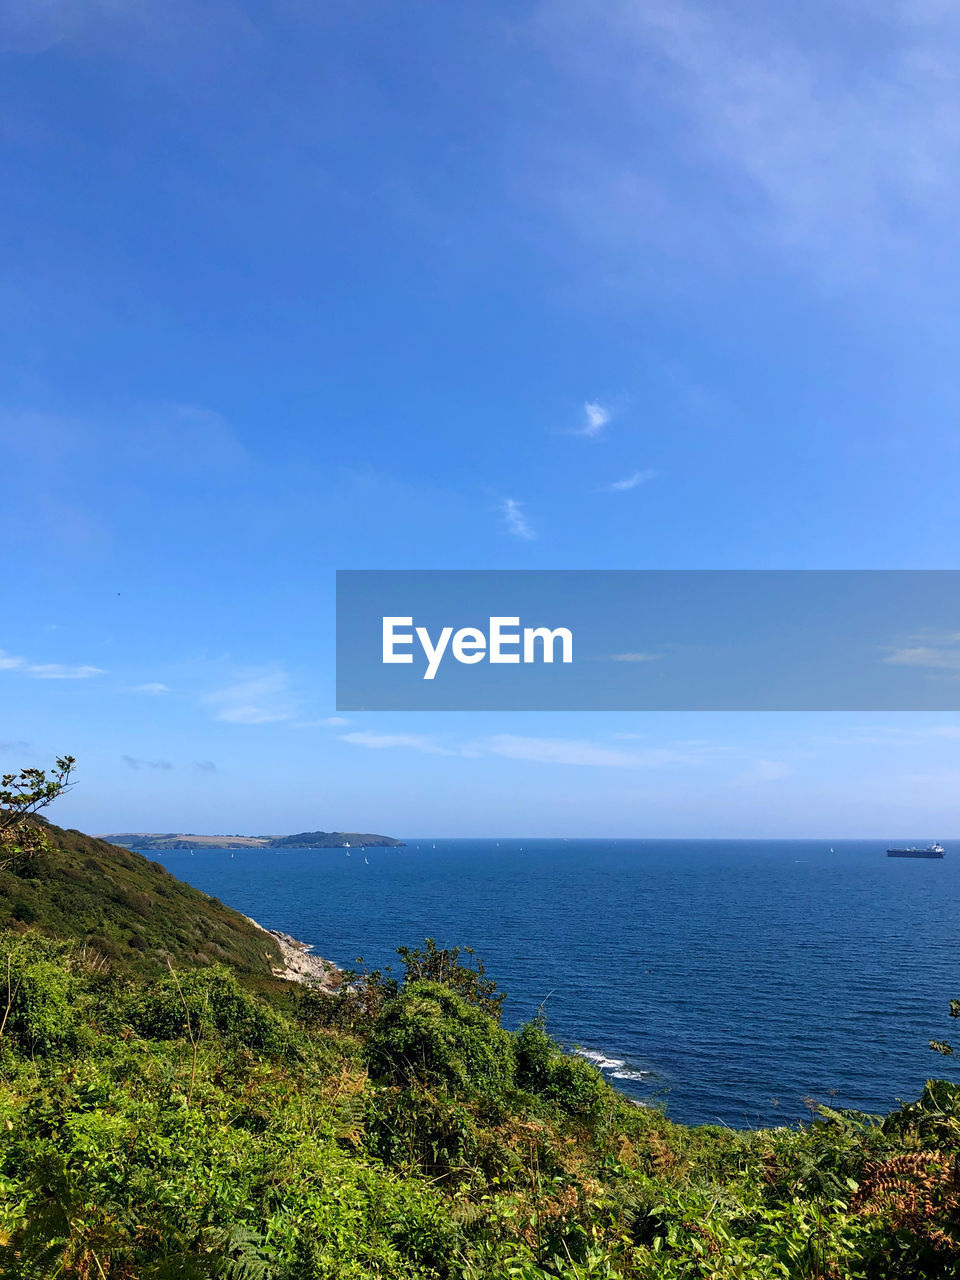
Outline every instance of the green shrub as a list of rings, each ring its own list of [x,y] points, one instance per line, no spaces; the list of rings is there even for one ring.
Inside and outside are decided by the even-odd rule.
[[[900,1109],[886,1117],[883,1123],[883,1130],[887,1135],[914,1136],[922,1144],[936,1144],[955,1151],[960,1145],[960,1085],[944,1079],[932,1079],[927,1081],[921,1097],[914,1102],[902,1103]]]
[[[430,1084],[470,1094],[493,1095],[513,1086],[515,1065],[512,1037],[478,1007],[470,1004],[448,987],[435,982],[416,982],[403,986],[375,1021],[367,1045],[367,1060],[373,1076],[396,1085]]]
[[[562,1052],[546,1032],[540,1020],[522,1026],[516,1037],[517,1086],[543,1098],[571,1116],[589,1117],[596,1114],[606,1100],[608,1089],[600,1073],[587,1062]]]
[[[69,967],[67,950],[63,945],[31,932],[20,936],[5,935],[0,953],[0,1017],[3,1021],[3,1040],[33,1057],[43,1057],[74,1050],[78,1042],[78,1024],[76,998],[76,979]]]
[[[138,988],[129,1003],[127,1012],[130,1024],[142,1037],[154,1040],[172,1040],[191,1036],[200,1040],[214,1034],[233,1044],[242,1044],[253,1050],[274,1054],[288,1051],[295,1046],[296,1035],[290,1024],[282,1015],[242,988],[232,971],[220,964],[207,970],[195,970],[165,977]]]
[[[397,947],[404,969],[404,983],[409,984],[426,981],[439,983],[452,989],[467,1003],[475,1005],[499,1023],[506,994],[498,992],[496,983],[487,977],[484,963],[475,953],[473,947],[438,948],[434,939],[427,937],[423,948]],[[469,957],[466,964],[460,963],[461,954]]]

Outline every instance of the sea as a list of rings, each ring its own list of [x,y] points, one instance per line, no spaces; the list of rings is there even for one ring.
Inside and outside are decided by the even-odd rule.
[[[615,1087],[687,1124],[788,1125],[809,1117],[813,1103],[883,1114],[918,1094],[929,1076],[960,1077],[960,1025],[948,1018],[949,1000],[960,995],[960,842],[943,841],[948,854],[942,862],[887,859],[885,840],[442,839],[412,838],[403,848],[167,851],[159,857],[170,872],[264,924],[313,944],[317,953],[345,968],[400,966],[394,948],[434,938],[440,946],[471,945],[506,996],[503,1021],[513,1028],[542,1012],[552,1036],[594,1062]],[[957,1060],[930,1051],[929,1039],[947,1040],[957,1030]]]

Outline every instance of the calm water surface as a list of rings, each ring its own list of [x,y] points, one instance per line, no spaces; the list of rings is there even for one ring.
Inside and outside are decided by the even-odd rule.
[[[639,1099],[664,1094],[669,1115],[686,1122],[783,1123],[805,1114],[804,1097],[874,1111],[888,1111],[899,1098],[915,1097],[928,1074],[951,1074],[951,1063],[927,1049],[929,1038],[950,1038],[947,1001],[960,995],[960,842],[947,842],[943,862],[886,859],[884,842],[830,841],[414,840],[404,849],[330,850],[167,852],[161,858],[171,872],[267,925],[314,943],[319,954],[348,967],[361,955],[371,968],[390,964],[397,944],[418,945],[429,935],[442,945],[472,944],[508,997],[504,1018],[511,1026],[533,1016],[543,1002],[552,1034],[591,1053],[614,1083]]]

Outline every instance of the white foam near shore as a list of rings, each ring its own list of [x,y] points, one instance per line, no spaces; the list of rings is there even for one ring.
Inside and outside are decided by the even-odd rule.
[[[611,1057],[599,1051],[577,1047],[574,1051],[576,1055],[588,1060],[601,1071],[609,1072],[612,1079],[638,1081],[652,1075],[650,1071],[638,1069],[629,1069],[625,1059]]]
[[[614,1070],[626,1067],[626,1060],[609,1057],[598,1051],[577,1047],[574,1051],[576,1055],[586,1059],[601,1070]]]

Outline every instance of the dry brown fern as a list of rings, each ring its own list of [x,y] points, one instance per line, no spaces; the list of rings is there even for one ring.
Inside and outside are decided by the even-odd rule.
[[[960,1252],[960,1187],[954,1158],[942,1151],[904,1153],[867,1166],[849,1206],[853,1212],[866,1215],[883,1215],[894,1230],[905,1230],[940,1250]]]

